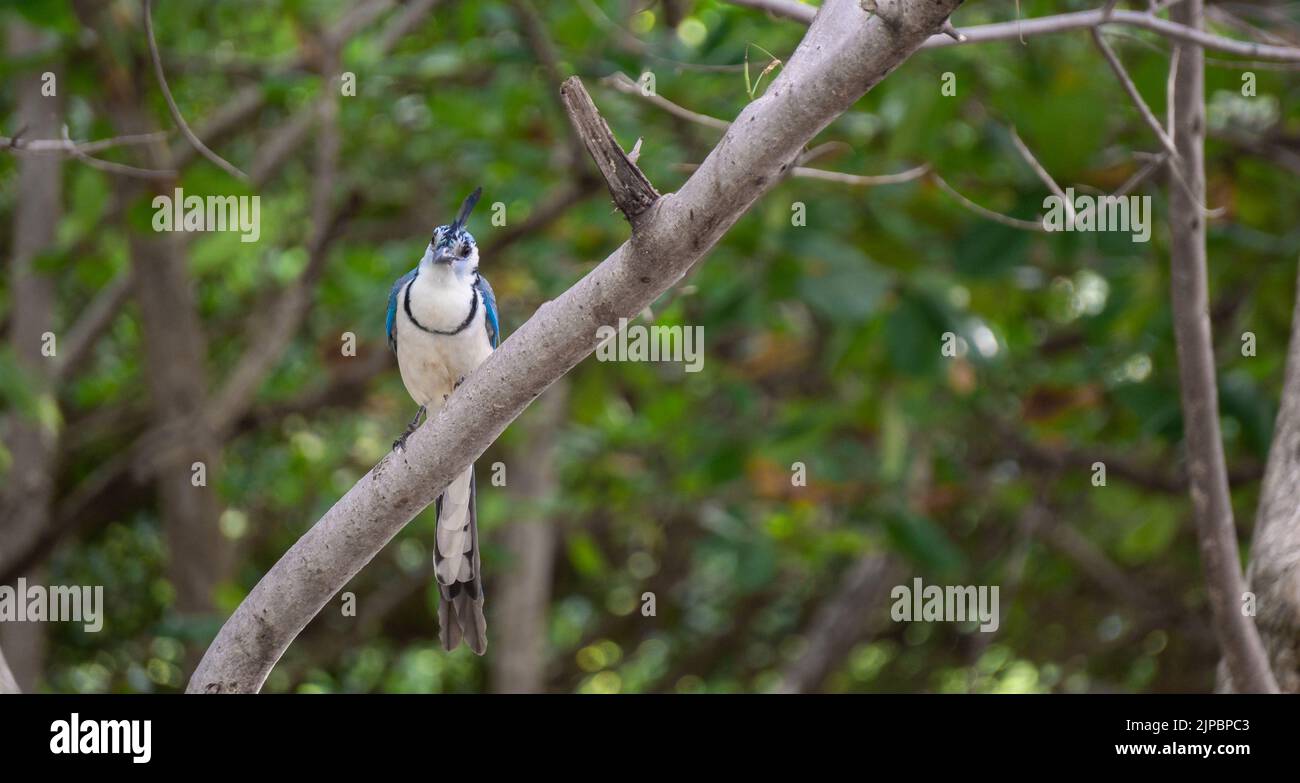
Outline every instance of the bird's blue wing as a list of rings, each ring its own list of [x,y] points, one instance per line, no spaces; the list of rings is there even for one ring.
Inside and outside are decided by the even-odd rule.
[[[494,293],[486,278],[480,275],[477,280],[476,286],[481,294],[485,307],[485,325],[489,339],[494,349],[498,347],[500,336],[499,319],[497,305]]]
[[[386,319],[386,332],[389,346],[392,351],[397,352],[396,318],[398,303],[398,296],[403,286],[415,276],[417,270],[413,269],[398,279],[392,286],[388,300]]]

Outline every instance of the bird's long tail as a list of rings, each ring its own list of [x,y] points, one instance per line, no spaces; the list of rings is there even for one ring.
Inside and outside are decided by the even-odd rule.
[[[476,513],[476,494],[474,472],[472,464],[450,484],[436,502],[437,520],[436,543],[434,551],[435,572],[441,594],[439,611],[440,637],[444,650],[453,651],[463,640],[478,655],[485,653],[487,642]]]

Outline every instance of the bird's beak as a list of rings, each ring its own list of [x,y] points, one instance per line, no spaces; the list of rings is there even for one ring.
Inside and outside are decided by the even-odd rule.
[[[445,264],[450,265],[454,257],[450,251],[446,249],[440,249],[435,251],[434,255],[432,260],[434,264]]]

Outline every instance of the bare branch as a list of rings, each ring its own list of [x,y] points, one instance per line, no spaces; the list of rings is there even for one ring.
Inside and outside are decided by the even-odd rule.
[[[1063,190],[1039,162],[1020,137],[1016,129],[1011,126],[1010,133],[1012,141],[1023,158],[1049,190],[1061,200],[1067,217],[1067,225],[1072,227],[1075,222],[1075,209]]]
[[[1177,161],[1177,154],[1172,140],[1148,106],[1122,64],[1099,30],[1095,28],[1091,31],[1094,42],[1103,55],[1143,119],[1156,135],[1162,146],[1170,155],[1172,160]]]
[[[66,151],[78,160],[92,167],[109,173],[146,179],[174,179],[177,175],[176,170],[164,169],[148,169],[97,159],[82,151],[79,146],[72,142],[68,135],[68,129],[66,125],[62,126],[63,141]]]
[[[922,164],[895,174],[877,175],[857,175],[806,167],[796,167],[791,170],[793,176],[820,180],[856,186],[877,186],[903,183],[916,180],[926,175],[931,170],[929,164]]]
[[[567,79],[560,88],[560,94],[574,128],[601,171],[615,203],[633,226],[661,196],[617,142],[604,119],[600,115],[580,79],[575,76]]]
[[[21,690],[14,676],[7,663],[2,650],[0,650],[0,695],[13,694],[20,694]]]
[[[962,28],[956,31],[965,38],[958,40],[941,31],[928,39],[922,48],[927,49],[1010,40],[1092,28],[1111,24],[1138,27],[1161,35],[1173,41],[1196,44],[1206,48],[1245,57],[1296,63],[1300,63],[1300,48],[1265,44],[1228,38],[1160,18],[1153,13],[1102,9]],[[732,4],[765,10],[775,15],[808,24],[816,12],[815,7],[788,0],[729,0]]]
[[[1121,197],[1129,194],[1157,170],[1163,166],[1168,157],[1168,153],[1154,157],[1148,161],[1116,190],[1112,195]]]
[[[1257,511],[1248,576],[1250,589],[1256,593],[1258,612],[1256,619],[1281,690],[1292,693],[1300,692],[1300,596],[1295,589],[1296,562],[1300,562],[1300,526],[1296,521],[1300,508],[1300,275],[1297,275],[1296,295],[1293,310],[1290,339],[1279,408]],[[1235,681],[1224,683],[1229,691],[1237,688]]]
[[[75,142],[70,139],[67,126],[63,125],[60,139],[23,140],[21,130],[13,137],[0,137],[0,149],[5,149],[16,155],[48,155],[55,154],[68,155],[94,168],[110,173],[149,179],[170,179],[177,175],[176,170],[162,170],[146,169],[102,160],[91,157],[92,153],[116,147],[153,143],[168,136],[167,132],[161,132],[127,135],[89,142]]]
[[[1204,55],[1200,47],[1184,45],[1177,80],[1175,140],[1179,162],[1170,161],[1189,188],[1170,187],[1171,291],[1191,498],[1213,623],[1219,643],[1236,686],[1245,692],[1278,692],[1255,622],[1240,610],[1244,587],[1220,426],[1218,396],[1208,305],[1206,226],[1200,205],[1204,194]],[[1203,24],[1203,0],[1184,0],[1172,13],[1196,29]]]
[[[1180,43],[1194,43],[1206,48],[1244,57],[1300,63],[1300,48],[1265,44],[1228,38],[1163,19],[1150,12],[1113,10],[1107,19],[1105,8],[1097,10],[1063,14],[1015,22],[991,24],[959,29],[968,39],[961,44],[943,35],[932,37],[923,48],[935,48],[1014,39],[1022,34],[1025,38],[1068,31],[1094,28],[1104,25],[1124,25],[1144,29]]]
[[[167,84],[155,37],[151,15],[151,0],[144,0],[144,23],[151,56],[157,81],[167,104],[173,120],[184,136],[197,151],[210,161],[237,178],[247,181],[248,177],[242,171],[226,161],[211,150],[195,135],[182,115]]]
[[[1024,230],[1046,232],[1045,228],[1041,221],[1029,221],[1007,216],[984,207],[972,201],[953,188],[945,179],[936,172],[931,171],[929,176],[948,194],[964,207],[973,212],[1003,225]]]
[[[798,166],[788,169],[788,176],[820,180],[853,186],[868,187],[905,183],[919,179],[931,172],[930,164],[922,164],[895,174],[877,175],[858,175],[822,169]],[[677,164],[673,167],[691,173],[699,168],[699,164]]]
[[[691,122],[724,131],[730,127],[730,123],[724,120],[689,110],[675,103],[656,94],[646,94],[638,84],[622,72],[617,72],[602,79],[600,83],[625,94],[639,97],[673,115]]]
[[[128,135],[87,142],[69,142],[66,137],[58,139],[22,140],[19,134],[12,138],[0,136],[0,148],[10,149],[16,152],[63,154],[72,154],[74,150],[70,146],[83,153],[89,154],[116,147],[150,143],[164,138],[168,135],[165,131],[153,133]]]

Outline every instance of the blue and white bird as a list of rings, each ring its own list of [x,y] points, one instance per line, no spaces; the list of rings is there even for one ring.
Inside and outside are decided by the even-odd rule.
[[[456,387],[498,346],[500,330],[495,296],[487,280],[479,274],[479,253],[474,238],[464,226],[482,191],[478,187],[463,203],[454,223],[437,227],[417,267],[396,280],[389,295],[386,326],[389,345],[396,355],[403,384],[419,408],[406,430],[392,445],[399,452],[422,418],[436,414]],[[483,588],[477,527],[473,465],[453,480],[436,502],[437,524],[434,556],[435,574],[441,593],[439,613],[440,639],[446,651],[454,650],[463,639],[474,652],[482,656],[487,646]]]

